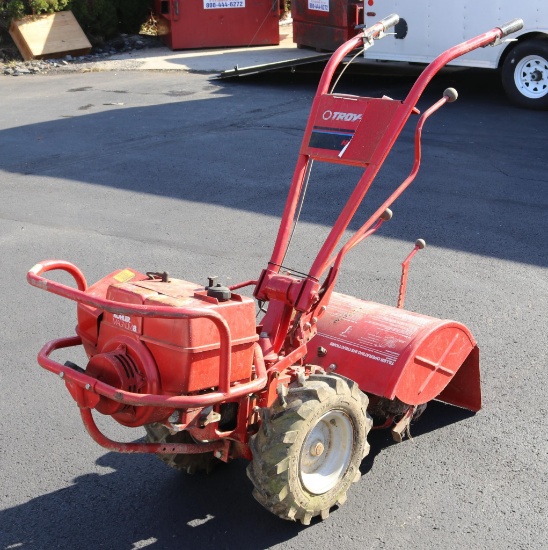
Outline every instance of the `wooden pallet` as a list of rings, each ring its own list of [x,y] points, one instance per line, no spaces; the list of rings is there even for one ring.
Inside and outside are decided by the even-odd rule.
[[[35,59],[58,58],[67,55],[85,55],[91,51],[91,45],[71,11],[65,11],[51,14],[36,16],[28,16],[21,19],[12,21],[9,32],[16,45],[25,61]]]

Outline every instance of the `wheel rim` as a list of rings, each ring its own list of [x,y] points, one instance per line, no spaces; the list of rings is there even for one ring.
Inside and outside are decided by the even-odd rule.
[[[548,61],[542,57],[537,55],[531,55],[523,58],[517,64],[514,73],[514,77],[515,85],[522,95],[528,98],[535,99],[541,98],[548,94]]]
[[[323,415],[309,432],[305,439],[301,452],[300,461],[300,470],[301,480],[305,488],[313,494],[322,494],[334,488],[344,476],[350,462],[354,443],[353,426],[351,420],[343,411],[334,410]]]

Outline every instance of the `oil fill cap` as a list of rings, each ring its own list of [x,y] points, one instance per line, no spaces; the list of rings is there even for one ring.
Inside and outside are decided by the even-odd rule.
[[[204,287],[207,292],[207,296],[216,298],[219,302],[223,302],[227,301],[231,299],[231,292],[229,288],[221,285],[220,283],[214,284],[216,277],[208,277],[208,286]]]

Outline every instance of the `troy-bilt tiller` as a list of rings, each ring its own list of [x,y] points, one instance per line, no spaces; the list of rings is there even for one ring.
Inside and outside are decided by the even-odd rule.
[[[68,262],[47,260],[35,265],[27,275],[32,285],[77,302],[77,335],[46,343],[37,357],[41,366],[61,377],[77,404],[87,431],[100,445],[114,451],[155,453],[171,466],[188,471],[209,470],[217,463],[240,457],[249,458],[248,474],[255,487],[254,497],[276,515],[308,524],[313,516],[327,517],[332,506],[343,503],[350,485],[359,479],[361,462],[368,452],[367,434],[374,427],[391,427],[396,441],[432,398],[475,411],[481,408],[478,347],[469,330],[460,323],[435,319],[403,309],[408,262],[424,243],[419,241],[403,265],[398,308],[382,305],[333,292],[343,259],[348,251],[377,230],[391,215],[388,208],[412,182],[420,166],[420,136],[425,120],[440,107],[457,98],[453,88],[419,117],[415,133],[415,161],[409,176],[343,246],[338,244],[406,121],[413,114],[420,114],[415,106],[427,83],[449,61],[474,49],[498,43],[504,36],[521,28],[522,21],[515,20],[447,50],[423,71],[404,101],[336,94],[331,86],[336,67],[355,49],[369,47],[399,20],[393,14],[342,45],[327,64],[315,95],[272,257],[259,278],[226,288],[210,280],[207,286],[171,278],[165,273],[141,273],[131,268],[115,271],[88,288],[81,270]],[[282,266],[314,161],[360,166],[364,171],[307,274],[293,272]],[[144,426],[147,434],[145,443],[120,443],[107,438],[94,423],[93,409],[128,427]],[[84,370],[70,361],[63,365],[50,357],[53,351],[82,345],[90,361]],[[76,289],[43,277],[46,271],[62,270],[74,277]],[[257,326],[255,301],[235,291],[253,285],[255,299],[268,310]]]

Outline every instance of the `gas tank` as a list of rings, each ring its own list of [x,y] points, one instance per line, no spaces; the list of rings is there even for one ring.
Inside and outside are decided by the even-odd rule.
[[[420,405],[435,398],[476,411],[481,407],[481,393],[479,383],[479,355],[476,343],[469,330],[463,325],[454,321],[442,320],[397,308],[363,300],[334,292],[326,311],[317,324],[317,334],[309,343],[308,361],[336,373],[356,381],[363,392],[391,399],[397,398],[408,405]]]

